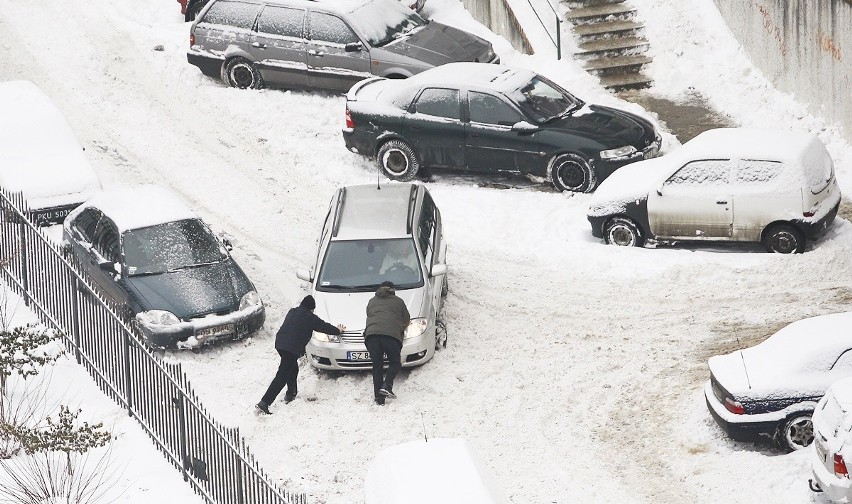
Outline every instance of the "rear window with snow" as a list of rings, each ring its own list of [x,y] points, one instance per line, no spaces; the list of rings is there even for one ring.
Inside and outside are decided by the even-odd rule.
[[[427,22],[416,13],[396,0],[374,0],[355,9],[349,13],[348,20],[361,35],[366,38],[369,44],[374,47],[384,45],[419,27],[425,26]]]
[[[834,174],[833,162],[824,145],[815,137],[803,154],[803,162],[806,180],[811,192],[815,194],[821,192],[828,185]]]
[[[429,115],[454,119],[460,119],[459,95],[459,91],[454,89],[432,88],[427,88],[419,95],[415,108],[416,112]]]
[[[758,184],[767,183],[777,179],[782,171],[783,167],[782,163],[773,161],[753,160],[743,160],[734,163],[735,182],[739,184]]]
[[[305,10],[293,8],[266,6],[262,12],[258,22],[258,31],[281,36],[297,38],[302,38],[302,29]]]
[[[218,24],[247,29],[252,29],[260,7],[259,5],[250,3],[230,1],[218,1],[212,5],[204,17],[201,22],[214,24]]]

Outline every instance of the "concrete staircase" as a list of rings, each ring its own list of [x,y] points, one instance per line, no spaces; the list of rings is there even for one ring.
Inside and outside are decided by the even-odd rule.
[[[650,43],[643,37],[644,25],[636,21],[636,10],[625,0],[561,0],[568,10],[566,17],[572,24],[574,33],[579,37],[579,51],[574,55],[581,60],[588,71],[598,76],[604,86],[615,90],[644,88],[650,86],[652,80],[642,73],[642,68],[653,60],[645,55]]]

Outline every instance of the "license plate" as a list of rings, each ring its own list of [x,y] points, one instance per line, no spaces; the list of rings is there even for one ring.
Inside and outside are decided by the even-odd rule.
[[[197,339],[202,339],[211,337],[215,337],[223,335],[230,334],[234,332],[234,323],[204,328],[196,331],[195,335]]]
[[[38,223],[44,223],[61,222],[74,208],[64,208],[62,209],[58,209],[46,210],[38,212],[34,214],[34,220]]]
[[[347,359],[350,361],[371,361],[370,353],[367,351],[348,351],[347,354]]]

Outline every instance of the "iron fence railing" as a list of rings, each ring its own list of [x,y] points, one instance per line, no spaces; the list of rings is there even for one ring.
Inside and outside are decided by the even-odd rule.
[[[554,17],[555,21],[555,25],[552,33],[546,22],[542,18],[532,1],[533,0],[527,0],[527,1],[536,17],[547,35],[556,48],[557,54],[557,59],[561,60],[562,53],[561,34],[561,29],[563,20],[561,15],[549,0],[544,0]]]
[[[21,297],[43,323],[61,333],[67,349],[90,374],[102,390],[135,418],[172,465],[182,472],[184,480],[209,504],[306,504],[307,496],[279,489],[249,451],[238,429],[221,426],[201,403],[178,363],[168,363],[157,357],[127,319],[125,312],[100,295],[81,266],[73,258],[65,257],[60,247],[49,239],[32,221],[24,197],[0,189],[0,278]]]

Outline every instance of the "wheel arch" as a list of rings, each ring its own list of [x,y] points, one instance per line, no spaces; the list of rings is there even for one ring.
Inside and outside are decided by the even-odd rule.
[[[796,221],[792,220],[783,220],[779,219],[771,222],[765,225],[762,230],[760,236],[761,242],[765,240],[767,231],[778,225],[787,225],[791,226],[795,228],[803,234],[807,238],[806,230],[801,227]]]
[[[376,139],[373,151],[373,157],[377,156],[379,151],[384,144],[391,140],[399,140],[406,143],[414,149],[414,144],[402,135],[397,132],[391,131],[386,131],[379,134]]]

